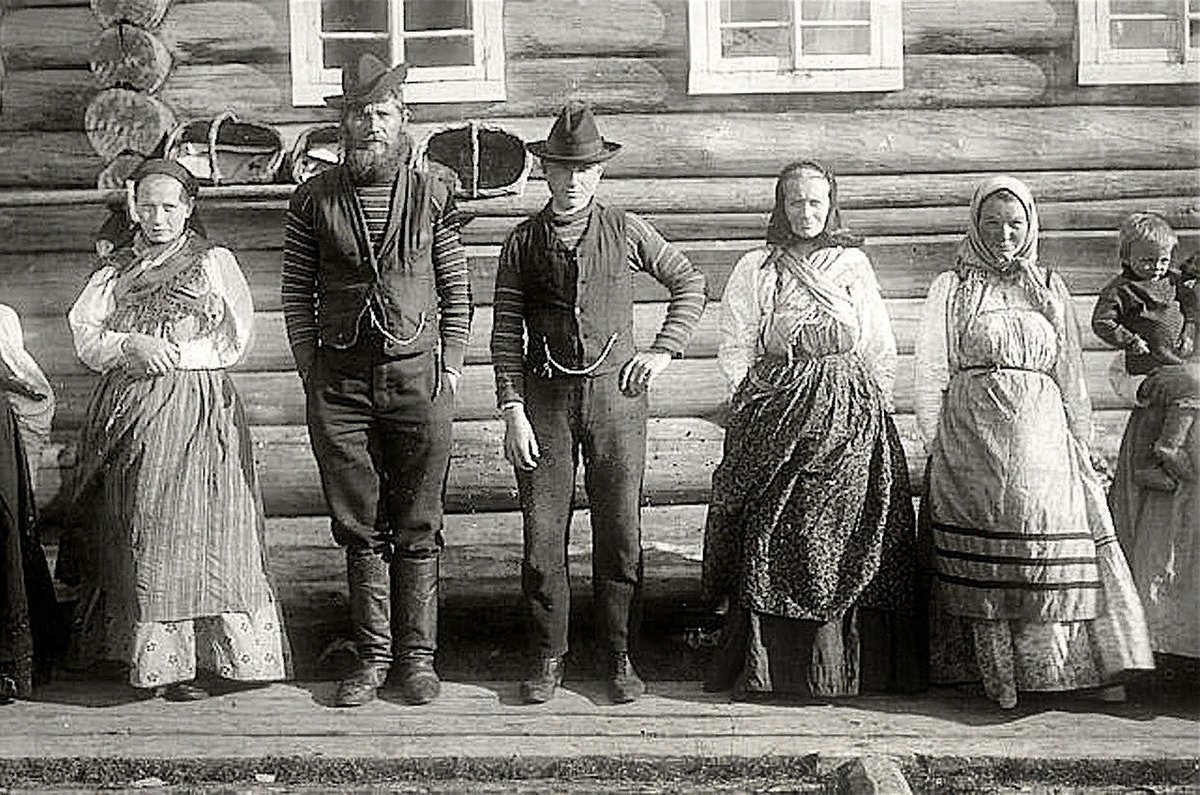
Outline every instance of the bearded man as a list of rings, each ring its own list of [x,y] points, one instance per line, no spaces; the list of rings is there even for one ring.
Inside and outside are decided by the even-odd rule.
[[[342,69],[343,94],[325,100],[340,109],[345,161],[298,186],[286,213],[282,297],[288,338],[306,393],[308,428],[330,514],[334,540],[345,549],[352,634],[360,663],[337,687],[337,706],[358,706],[374,699],[390,672],[403,700],[416,705],[431,702],[441,690],[435,667],[439,555],[442,547],[443,496],[450,452],[453,399],[466,352],[472,309],[468,271],[458,217],[448,188],[434,176],[408,167],[407,109],[403,102],[404,65],[391,68],[369,53]]]

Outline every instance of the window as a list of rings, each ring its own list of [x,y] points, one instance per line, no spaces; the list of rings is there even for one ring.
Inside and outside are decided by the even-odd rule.
[[[404,98],[412,104],[504,100],[503,0],[289,0],[293,97],[294,105],[322,105],[326,96],[340,93],[341,65],[367,49],[389,63],[407,62],[409,69]]]
[[[689,0],[690,75],[689,94],[866,91],[896,90],[903,87],[901,0]]]
[[[1079,0],[1079,84],[1133,83],[1138,84],[1200,82],[1200,0]]]

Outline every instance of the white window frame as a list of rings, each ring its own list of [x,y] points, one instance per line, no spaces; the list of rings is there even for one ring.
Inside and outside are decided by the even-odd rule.
[[[688,0],[689,48],[689,94],[891,91],[903,89],[903,40],[901,0],[870,0],[871,53],[867,55],[800,56],[796,64],[782,63],[775,57],[722,57],[720,7],[720,0]],[[792,31],[797,38],[802,34],[798,25]],[[794,51],[801,51],[797,40]],[[798,7],[801,0],[792,0]]]
[[[1200,17],[1200,12],[1188,12],[1188,0],[1181,0],[1184,47],[1178,51],[1167,49],[1118,49],[1110,46],[1109,39],[1111,17],[1109,0],[1078,0],[1079,55],[1078,82],[1082,85],[1125,84],[1160,84],[1200,82],[1200,42],[1188,42],[1189,34],[1188,18]]]
[[[470,0],[473,28],[461,32],[473,34],[475,65],[431,67],[410,67],[404,89],[405,102],[412,104],[501,101],[506,99],[503,36],[503,0]],[[294,106],[319,106],[324,104],[324,97],[341,93],[341,68],[323,68],[320,0],[288,0],[290,23],[292,102]],[[403,30],[403,0],[388,0],[390,31]],[[404,61],[404,36],[391,36],[389,41],[392,63]],[[358,32],[331,34],[337,38],[366,37]],[[441,36],[447,31],[436,31]]]

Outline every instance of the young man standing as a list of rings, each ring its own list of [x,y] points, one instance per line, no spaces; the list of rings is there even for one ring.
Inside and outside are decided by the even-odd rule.
[[[359,660],[357,671],[338,685],[336,704],[355,707],[373,699],[394,665],[402,699],[418,705],[435,699],[441,688],[434,666],[437,628],[438,562],[442,544],[443,494],[450,452],[453,397],[465,355],[472,309],[468,272],[457,214],[446,185],[428,174],[408,168],[407,109],[402,101],[403,65],[391,69],[369,53],[343,69],[343,95],[326,99],[341,110],[346,161],[297,187],[286,215],[282,296],[289,341],[306,391],[308,428],[332,522],[333,538],[345,548],[352,629]]]
[[[523,698],[531,704],[549,700],[562,680],[568,630],[569,596],[566,548],[578,454],[582,452],[593,533],[593,573],[601,651],[606,654],[609,694],[615,702],[635,701],[645,690],[629,659],[629,617],[641,577],[640,500],[646,453],[647,387],[686,346],[706,302],[705,276],[643,219],[594,200],[605,162],[621,147],[601,138],[589,108],[573,103],[564,108],[546,140],[528,144],[528,150],[541,159],[552,199],[540,212],[524,221],[511,233],[501,251],[496,283],[491,344],[499,402],[506,424],[505,455],[515,468],[524,522],[523,591],[531,619],[537,661],[533,675],[520,686]],[[633,273],[648,273],[668,288],[671,297],[666,319],[651,348],[638,352],[633,339]]]

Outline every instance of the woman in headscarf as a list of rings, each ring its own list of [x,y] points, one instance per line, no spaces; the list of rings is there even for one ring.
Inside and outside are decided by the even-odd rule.
[[[54,409],[54,397],[47,379],[26,349],[17,312],[0,303],[0,576],[3,584],[0,588],[0,703],[30,695],[34,685],[45,680],[62,639],[55,592],[39,536],[33,490],[41,447],[48,436]]]
[[[238,392],[226,371],[247,353],[251,340],[253,308],[248,285],[231,251],[210,244],[193,226],[198,185],[190,173],[173,162],[152,159],[136,173],[130,203],[137,230],[132,240],[104,256],[68,315],[77,353],[85,365],[101,374],[87,413],[77,462],[76,504],[85,523],[64,541],[64,553],[82,578],[72,653],[75,663],[108,661],[128,665],[130,683],[173,700],[197,700],[209,695],[197,673],[239,681],[271,681],[285,677],[286,648],[277,602],[266,577],[264,523],[249,434]]]
[[[714,691],[733,687],[736,697],[784,696],[805,699],[852,695],[865,691],[921,689],[924,682],[923,647],[914,623],[915,528],[905,457],[891,415],[896,349],[890,322],[872,268],[856,237],[841,226],[835,177],[819,163],[803,161],[788,165],[779,176],[765,246],[748,252],[734,266],[720,306],[719,364],[732,395],[723,459],[715,472],[704,543],[703,586],[708,598],[729,603],[722,641],[705,687]]]
[[[1038,222],[1034,199],[1023,182],[1001,176],[980,184],[972,200],[969,232],[958,248],[954,269],[935,277],[925,302],[917,345],[916,397],[918,426],[929,452],[928,493],[922,507],[931,528],[936,608],[932,630],[932,680],[944,682],[982,680],[986,694],[1004,709],[1016,706],[1018,691],[1068,691],[1112,684],[1123,671],[1152,667],[1144,617],[1126,562],[1116,541],[1103,489],[1089,461],[1091,419],[1077,326],[1064,282],[1037,264]]]

